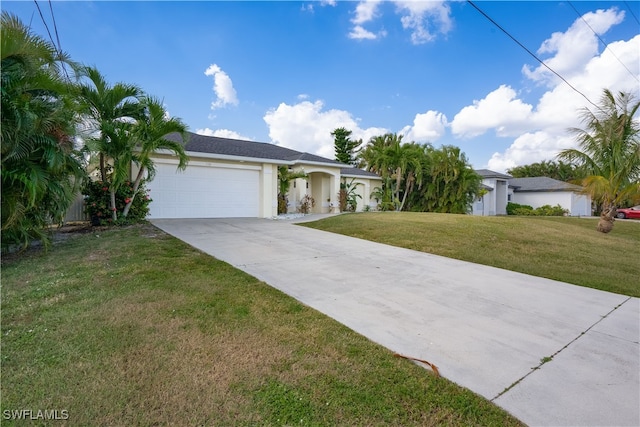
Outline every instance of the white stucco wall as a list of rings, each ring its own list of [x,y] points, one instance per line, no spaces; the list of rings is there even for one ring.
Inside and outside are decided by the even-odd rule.
[[[559,205],[563,208],[569,210],[571,216],[591,216],[591,201],[589,196],[568,191],[557,191],[555,192],[514,192],[512,196],[512,202],[520,204],[531,205],[534,209],[546,205],[554,206]]]
[[[267,163],[263,163],[260,178],[261,191],[260,194],[260,216],[264,218],[269,218],[277,215],[277,193],[278,189],[277,174],[277,165]]]
[[[473,215],[487,216],[502,215],[506,215],[506,209],[508,194],[508,184],[506,180],[504,180],[493,178],[485,178],[481,183],[491,188],[493,190],[487,192],[480,201],[477,199],[473,202],[472,211]]]

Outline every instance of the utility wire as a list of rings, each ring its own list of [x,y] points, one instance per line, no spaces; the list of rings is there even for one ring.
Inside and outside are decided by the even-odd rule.
[[[629,5],[627,1],[624,1],[625,4],[630,13],[634,18],[636,22],[640,25],[640,22],[638,18],[634,13],[630,6]]]
[[[594,103],[583,93],[576,88],[571,84],[563,77],[544,62],[536,55],[525,46],[513,36],[505,29],[483,11],[471,0],[467,0],[467,3],[471,4],[474,8],[497,27],[517,44],[521,47],[535,59],[546,68],[559,78],[578,94],[579,94],[593,106],[599,109],[599,107]]]
[[[49,0],[49,6],[54,28],[54,32],[56,36],[58,53],[60,59],[61,57],[62,59],[63,53],[61,46],[60,39],[54,14],[51,0]],[[66,66],[64,61],[62,61],[61,66],[62,64],[62,69],[66,77],[68,82],[71,83],[71,81],[68,73],[66,69]]]
[[[609,50],[609,51],[616,59],[629,73],[636,81],[640,82],[640,79],[635,75],[629,69],[609,47],[607,43],[601,38],[584,18],[584,17],[576,8],[571,1],[566,1],[573,9],[576,13],[599,40],[605,47],[605,50]]]
[[[42,12],[37,0],[33,0],[37,8],[50,40],[53,46],[56,50],[58,54],[58,58],[62,59],[62,52],[60,48],[59,37],[57,37],[58,41],[57,45],[53,38]],[[71,81],[63,61],[62,63],[62,68],[67,80],[70,84]],[[56,36],[58,36],[57,27],[55,27],[55,17],[54,20],[54,24]],[[52,15],[53,18],[53,12],[52,7],[50,2],[50,6]]]
[[[34,2],[36,6],[44,25],[47,32],[49,36],[50,40],[54,47],[56,46],[48,26],[40,8],[39,4],[38,4],[37,0],[34,0]]]
[[[51,0],[49,0],[50,11],[52,18],[54,28],[54,32],[56,36],[57,46],[60,53],[62,52],[59,35],[55,18],[52,6],[52,4]]]

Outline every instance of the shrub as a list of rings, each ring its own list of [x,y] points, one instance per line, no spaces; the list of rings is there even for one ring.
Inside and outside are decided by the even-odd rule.
[[[84,186],[83,191],[85,206],[85,211],[90,217],[93,225],[113,225],[113,220],[110,205],[110,194],[108,184],[101,181],[91,181]],[[133,197],[133,190],[132,183],[128,181],[118,189],[115,195],[118,218],[115,224],[129,224],[139,222],[145,219],[149,212],[149,205],[152,200],[148,195],[148,191],[143,183],[140,184],[137,195],[133,200],[132,205],[126,218],[122,217],[121,213],[129,199]]]
[[[562,216],[566,215],[570,212],[559,205],[553,206],[548,205],[544,205],[535,209],[528,205],[522,205],[515,203],[508,202],[507,207],[507,215],[534,216]]]
[[[509,202],[508,202],[506,208],[508,216],[509,215],[531,215],[528,213],[525,212],[527,211],[532,211],[534,207],[527,205],[523,205],[515,203]],[[518,213],[515,211],[524,212],[522,213]]]
[[[535,209],[534,211],[534,215],[541,216],[563,216],[569,213],[569,211],[563,208],[559,204],[555,206],[544,205]]]
[[[315,199],[309,195],[305,195],[301,200],[299,209],[298,209],[300,213],[305,214],[311,213],[311,209],[315,206]]]

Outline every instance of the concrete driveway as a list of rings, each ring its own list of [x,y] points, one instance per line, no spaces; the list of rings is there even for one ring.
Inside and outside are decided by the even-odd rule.
[[[342,323],[359,333],[395,352],[429,361],[437,366],[441,375],[491,400],[529,425],[558,426],[640,426],[640,299],[554,281],[306,228],[287,221],[259,219],[152,220],[154,225],[195,247],[244,271]]]

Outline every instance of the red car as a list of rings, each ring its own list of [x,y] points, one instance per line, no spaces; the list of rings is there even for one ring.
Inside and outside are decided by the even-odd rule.
[[[639,205],[628,208],[617,209],[616,217],[622,219],[631,218],[640,219],[640,205]]]

